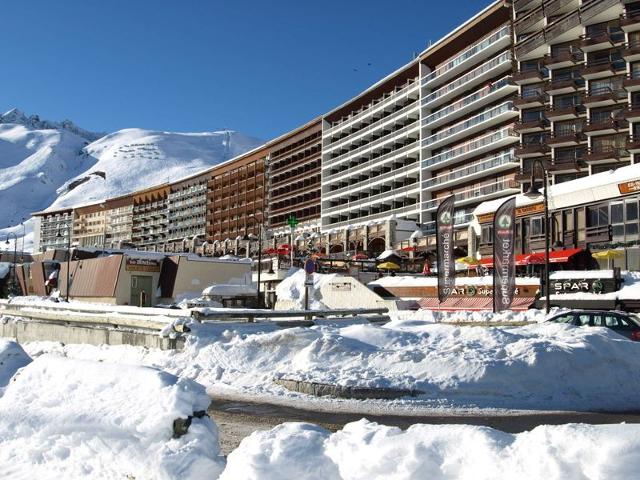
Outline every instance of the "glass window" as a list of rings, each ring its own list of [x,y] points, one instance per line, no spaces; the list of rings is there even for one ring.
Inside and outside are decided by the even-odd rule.
[[[590,315],[588,314],[581,314],[577,316],[577,325],[583,326],[587,326],[590,325]]]
[[[553,318],[553,322],[560,323],[564,323],[573,324],[574,320],[574,318],[573,314],[566,314]]]
[[[613,224],[620,223],[624,223],[624,203],[615,203],[611,205],[611,223]]]

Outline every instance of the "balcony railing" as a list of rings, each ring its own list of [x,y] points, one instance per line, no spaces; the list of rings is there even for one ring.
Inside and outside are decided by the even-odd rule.
[[[424,147],[428,147],[450,137],[487,122],[508,112],[514,112],[512,102],[505,102],[505,103],[485,111],[466,120],[428,137],[423,140],[422,145]]]
[[[514,143],[520,138],[512,129],[507,127],[472,140],[436,155],[423,161],[422,166],[424,168],[450,161],[455,161],[469,156],[481,151],[485,147],[497,144],[503,140],[512,139]]]
[[[504,52],[498,56],[484,63],[478,67],[437,90],[425,96],[422,102],[422,106],[426,107],[451,94],[462,87],[467,85],[477,79],[481,77],[488,72],[502,65],[510,64],[512,59],[511,52]]]
[[[480,200],[484,197],[504,192],[505,190],[520,189],[520,184],[513,179],[499,179],[489,183],[479,185],[474,187],[454,194],[456,202],[463,202],[467,201]],[[440,202],[440,199],[435,199],[423,203],[423,210],[432,210],[437,208]]]
[[[463,65],[468,60],[480,54],[498,42],[503,39],[508,39],[511,34],[510,26],[505,26],[488,37],[475,44],[453,59],[437,69],[423,77],[422,82],[422,86],[427,86],[435,80],[439,79],[449,72]]]
[[[460,179],[464,179],[483,172],[503,166],[516,166],[520,164],[513,154],[513,152],[505,152],[503,154],[489,158],[467,166],[453,170],[445,174],[425,180],[422,184],[423,189],[431,189],[440,185],[445,184]]]
[[[428,126],[443,118],[449,117],[453,114],[469,106],[473,106],[477,102],[484,98],[505,87],[511,85],[511,77],[506,77],[490,85],[484,87],[478,91],[450,105],[427,116],[423,121],[423,126]]]

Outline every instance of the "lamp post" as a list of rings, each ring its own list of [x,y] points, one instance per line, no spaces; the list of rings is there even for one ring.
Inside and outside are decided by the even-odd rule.
[[[259,225],[259,233],[257,237],[252,234],[248,235],[246,234],[243,239],[248,241],[247,246],[247,251],[249,254],[250,246],[250,242],[257,240],[258,242],[258,259],[257,282],[257,293],[258,303],[259,307],[262,307],[261,294],[261,279],[262,259],[263,237],[263,226],[261,222]]]
[[[71,255],[70,251],[71,243],[71,235],[70,226],[66,223],[63,228],[66,228],[67,234],[67,260],[66,283],[66,293],[65,297],[67,302],[69,302],[70,276],[70,261]],[[59,229],[55,237],[61,238],[63,236]]]
[[[7,233],[7,238],[5,244],[9,247],[10,243],[9,239],[12,234],[13,235],[14,243],[13,268],[12,283],[12,293],[16,294],[15,293],[16,279],[16,269],[17,247],[17,237],[15,233],[11,232]]]
[[[549,229],[550,225],[549,219],[548,200],[548,189],[549,185],[548,172],[543,163],[539,158],[532,161],[531,180],[529,190],[524,194],[530,198],[535,198],[540,196],[540,192],[538,188],[535,184],[536,180],[536,166],[539,165],[543,173],[543,191],[544,213],[544,226],[545,246],[544,288],[543,292],[545,296],[545,310],[547,314],[550,312],[550,284],[549,279],[550,275],[549,268],[550,244],[550,239],[551,233]]]

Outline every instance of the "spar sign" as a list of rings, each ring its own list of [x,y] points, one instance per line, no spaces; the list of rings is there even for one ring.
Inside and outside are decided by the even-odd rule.
[[[444,302],[451,294],[455,286],[455,268],[454,245],[454,196],[452,195],[444,200],[439,206],[437,210],[436,216],[438,283],[438,297],[440,303]]]
[[[501,204],[494,217],[493,249],[494,257],[494,273],[493,277],[494,289],[494,312],[499,312],[509,309],[513,300],[515,288],[515,196]]]

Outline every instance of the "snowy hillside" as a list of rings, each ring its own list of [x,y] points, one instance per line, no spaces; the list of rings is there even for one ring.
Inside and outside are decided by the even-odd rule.
[[[79,175],[73,177],[58,190],[59,197],[50,207],[55,208],[85,204],[170,181],[191,175],[243,153],[261,144],[259,140],[231,131],[224,131],[197,133],[179,133],[152,131],[140,129],[126,129],[108,135],[88,145],[83,151],[83,161],[90,167]]]
[[[3,240],[8,232],[13,232],[19,237],[26,231],[26,240],[18,241],[18,250],[29,250],[32,243],[32,222],[27,221],[24,229],[19,225],[34,212],[47,209],[86,204],[190,175],[240,154],[261,144],[259,140],[231,131],[192,133],[157,132],[139,129],[126,129],[107,135],[86,131],[74,125],[71,121],[55,122],[40,119],[37,115],[28,116],[18,110],[14,109],[0,115],[0,205],[0,247],[5,247]]]

